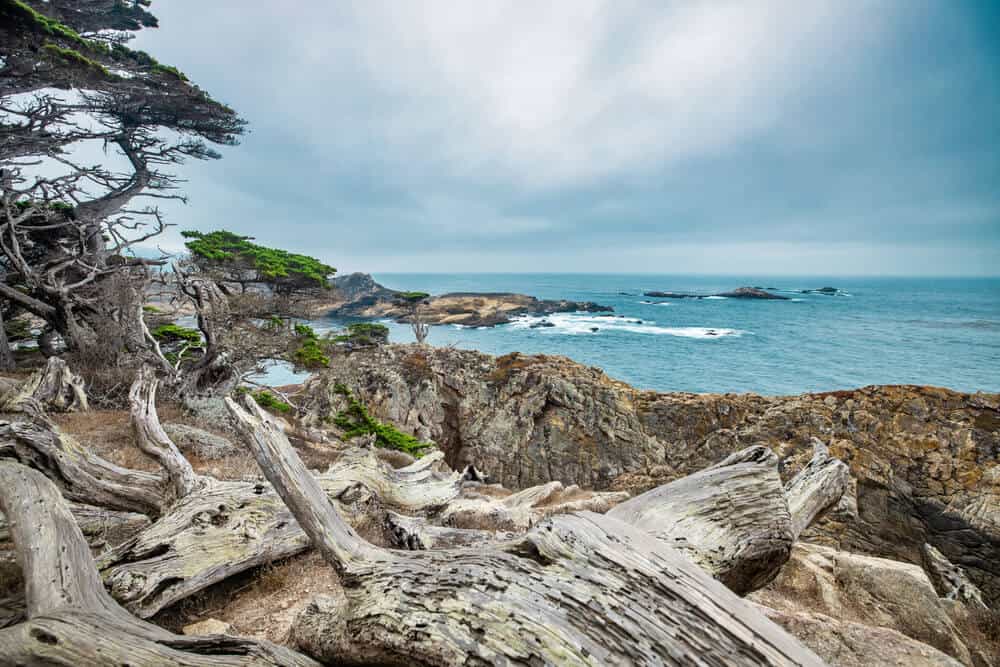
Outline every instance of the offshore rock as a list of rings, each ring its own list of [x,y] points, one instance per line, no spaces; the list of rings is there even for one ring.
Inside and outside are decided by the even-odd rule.
[[[972,394],[921,386],[874,386],[853,390],[779,397],[744,394],[701,394],[644,392],[563,357],[513,354],[497,357],[476,352],[425,346],[391,345],[333,357],[331,367],[309,380],[303,401],[308,420],[330,419],[340,407],[334,385],[342,381],[379,417],[422,439],[436,441],[454,470],[472,464],[508,488],[522,488],[555,480],[585,488],[643,491],[709,466],[733,452],[752,445],[764,445],[778,454],[786,481],[811,458],[813,436],[828,444],[832,455],[849,464],[853,482],[843,500],[803,535],[804,539],[851,551],[920,564],[928,542],[968,574],[994,609],[1000,600],[1000,395]]]

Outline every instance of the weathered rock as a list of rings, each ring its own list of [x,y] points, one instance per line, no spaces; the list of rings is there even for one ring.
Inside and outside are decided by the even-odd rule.
[[[846,622],[894,630],[912,639],[933,647],[966,665],[973,665],[970,652],[925,572],[916,565],[840,551],[817,545],[799,543],[794,547],[792,556],[774,582],[751,596],[755,601],[792,616],[819,614]],[[808,625],[808,618],[796,621]],[[858,632],[855,627],[849,634]],[[786,625],[794,635],[795,630]]]
[[[811,457],[814,436],[830,444],[830,454],[848,463],[853,480],[841,503],[802,536],[840,548],[920,564],[924,542],[931,544],[967,573],[989,602],[1000,601],[1000,396],[913,386],[874,386],[855,390],[781,397],[642,392],[599,371],[560,357],[511,354],[499,358],[471,351],[410,346],[387,346],[381,349],[333,357],[332,368],[311,379],[303,405],[317,423],[341,409],[332,386],[342,381],[379,417],[422,439],[436,441],[455,470],[472,462],[506,488],[522,488],[555,480],[588,488],[642,491],[706,467],[737,450],[756,444],[768,446],[780,457],[785,479],[801,469]]]
[[[778,611],[765,607],[760,607],[766,616],[777,623],[813,651],[831,667],[960,667],[962,663],[932,647],[908,637],[895,630],[840,619],[819,613]]]
[[[184,453],[193,455],[203,459],[218,459],[235,454],[241,451],[232,442],[225,438],[192,426],[176,423],[163,424],[164,431]]]

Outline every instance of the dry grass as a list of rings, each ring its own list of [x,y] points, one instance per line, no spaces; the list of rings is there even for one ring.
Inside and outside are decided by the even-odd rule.
[[[152,621],[177,633],[186,625],[212,618],[231,624],[231,634],[287,644],[294,618],[315,594],[338,595],[342,590],[333,569],[314,550],[306,553],[235,576],[179,603],[156,616]]]

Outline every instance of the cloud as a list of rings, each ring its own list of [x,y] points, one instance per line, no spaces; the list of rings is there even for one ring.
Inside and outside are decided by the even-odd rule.
[[[183,68],[194,80],[244,113],[253,129],[240,148],[226,151],[223,163],[188,167],[192,205],[171,211],[174,223],[202,228],[231,227],[298,250],[329,253],[324,258],[338,265],[367,261],[378,269],[459,270],[474,256],[480,270],[543,269],[554,266],[588,270],[596,253],[612,271],[656,263],[656,253],[671,245],[710,257],[727,266],[756,266],[766,243],[797,243],[810,252],[824,244],[864,243],[884,262],[925,272],[927,249],[940,243],[940,271],[985,271],[1000,242],[1000,195],[996,192],[999,83],[990,74],[1000,62],[974,13],[944,2],[905,8],[883,1],[644,2],[635,0],[457,3],[440,0],[389,2],[198,3],[180,0],[160,6],[161,29],[142,33],[137,45]],[[819,272],[834,272],[843,265],[834,252],[816,254]]]

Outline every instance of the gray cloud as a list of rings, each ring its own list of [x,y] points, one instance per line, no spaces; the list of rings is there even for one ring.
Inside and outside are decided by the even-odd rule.
[[[252,133],[220,163],[189,165],[191,205],[169,210],[179,227],[236,229],[273,244],[319,255],[344,270],[554,270],[871,273],[995,273],[1000,262],[1000,135],[997,18],[988,7],[942,1],[917,4],[870,1],[655,2],[596,0],[556,2],[330,2],[246,3],[175,0],[157,6],[162,28],[144,32],[136,43],[181,69],[251,120]]]

